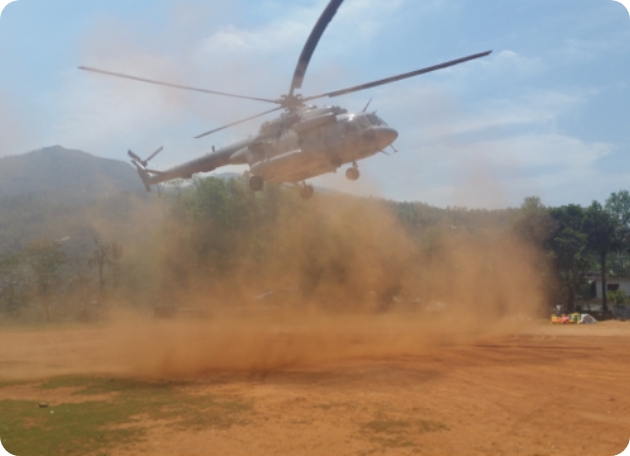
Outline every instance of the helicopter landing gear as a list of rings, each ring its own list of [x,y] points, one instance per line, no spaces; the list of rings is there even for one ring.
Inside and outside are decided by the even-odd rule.
[[[302,198],[307,200],[311,198],[314,194],[314,187],[311,185],[305,185],[301,190],[300,194]]]
[[[352,181],[355,181],[359,179],[360,175],[360,173],[355,163],[352,168],[347,169],[346,174],[346,178]]]
[[[311,198],[314,194],[314,186],[305,184],[301,189],[300,194],[302,198],[307,200]]]
[[[254,175],[250,177],[249,181],[249,185],[251,189],[255,192],[261,191],[262,190],[264,185],[264,181],[262,177]]]

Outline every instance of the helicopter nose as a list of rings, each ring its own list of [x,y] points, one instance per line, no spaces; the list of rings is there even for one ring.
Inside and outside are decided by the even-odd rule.
[[[376,138],[379,145],[382,149],[388,146],[394,142],[398,138],[398,133],[395,129],[387,127],[379,127],[375,129]]]

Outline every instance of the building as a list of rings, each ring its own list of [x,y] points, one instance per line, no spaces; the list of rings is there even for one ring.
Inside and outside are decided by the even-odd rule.
[[[624,277],[617,277],[613,276],[606,279],[606,292],[621,290],[630,298],[630,278]],[[600,300],[603,298],[601,276],[598,274],[592,273],[588,273],[586,277],[591,285],[591,294],[595,299]]]

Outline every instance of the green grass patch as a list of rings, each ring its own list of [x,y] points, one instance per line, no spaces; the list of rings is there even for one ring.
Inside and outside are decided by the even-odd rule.
[[[435,421],[412,419],[408,420],[404,419],[393,419],[383,415],[379,415],[376,419],[361,425],[361,434],[382,447],[395,448],[412,447],[416,447],[417,443],[413,440],[424,433],[448,430],[447,426],[441,423]]]
[[[86,454],[97,449],[106,449],[122,443],[128,443],[141,436],[140,429],[112,430],[110,426],[132,422],[128,414],[107,402],[88,402],[76,404],[63,404],[53,408],[39,408],[36,402],[24,401],[0,401],[0,432],[4,446],[10,453],[22,456],[73,455]]]
[[[74,393],[87,396],[85,402],[59,405],[51,408],[39,408],[37,402],[25,401],[0,401],[0,436],[8,451],[19,456],[63,455],[82,455],[90,453],[108,454],[109,449],[119,445],[143,441],[147,430],[140,424],[140,419],[167,420],[173,427],[191,429],[217,428],[225,429],[237,424],[245,424],[252,411],[252,405],[234,400],[227,400],[210,395],[193,395],[185,392],[168,382],[144,382],[136,380],[73,376],[65,376],[49,380],[41,386],[46,389],[69,387],[80,388]],[[114,393],[109,400],[94,401],[89,399],[90,394]]]

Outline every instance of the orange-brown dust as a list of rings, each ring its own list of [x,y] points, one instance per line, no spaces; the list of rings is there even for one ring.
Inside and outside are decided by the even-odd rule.
[[[179,298],[177,304],[186,311],[172,320],[160,321],[148,315],[121,309],[111,311],[110,322],[103,328],[89,330],[84,347],[69,347],[65,353],[47,354],[51,362],[31,365],[33,375],[67,372],[103,372],[159,377],[188,377],[215,370],[262,371],[329,363],[347,359],[386,358],[424,353],[443,345],[465,343],[505,333],[538,313],[543,298],[536,268],[536,254],[501,229],[488,225],[471,234],[449,225],[411,234],[405,230],[385,203],[339,197],[317,199],[293,216],[287,216],[277,230],[264,263],[244,259],[228,272],[213,278],[190,269],[186,289],[169,290]],[[20,375],[29,375],[29,364],[20,367]],[[38,356],[44,346],[24,356]]]

